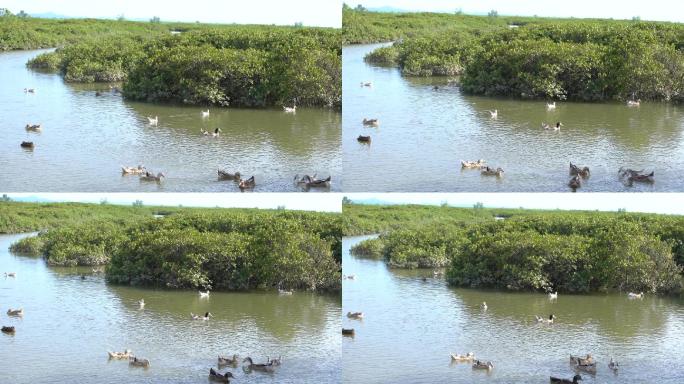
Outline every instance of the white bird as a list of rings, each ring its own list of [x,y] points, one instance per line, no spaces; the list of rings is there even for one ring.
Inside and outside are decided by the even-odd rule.
[[[286,290],[279,288],[278,291],[280,295],[292,295],[293,293],[293,291],[291,290]]]
[[[291,107],[283,106],[284,112],[287,113],[296,113],[296,105],[294,105]]]
[[[628,295],[629,298],[636,299],[640,299],[644,297],[643,291],[637,294],[638,293],[629,292]]]
[[[490,113],[491,117],[492,118],[496,119],[498,116],[498,110],[494,109],[496,110],[490,111],[492,110],[488,111]]]
[[[554,292],[549,292],[549,294],[548,295],[550,300],[554,300],[558,298],[558,294],[557,290],[554,294]]]
[[[142,299],[138,301],[139,306],[141,309],[145,307],[145,303],[144,299]]]
[[[203,117],[209,117],[210,115],[210,111],[208,110],[204,111],[201,111],[202,118]]]
[[[199,294],[200,298],[208,298],[210,294],[210,291],[208,290],[205,292],[199,291]]]
[[[210,135],[210,133],[206,130],[202,128],[201,129],[201,133],[206,136]]]
[[[556,107],[556,103],[555,101],[552,103],[546,103],[546,108],[549,110],[555,109]]]
[[[640,106],[640,99],[636,100],[628,100],[627,102],[627,106],[633,107],[637,107]]]
[[[149,117],[147,117],[149,124],[155,126],[158,124],[158,116],[153,117],[155,118]]]
[[[487,303],[485,302],[483,302],[480,306],[481,309],[486,310],[488,309]]]

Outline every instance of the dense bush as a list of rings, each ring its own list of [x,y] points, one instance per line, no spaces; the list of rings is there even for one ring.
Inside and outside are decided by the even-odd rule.
[[[340,290],[341,232],[340,215],[321,213],[289,211],[263,211],[243,209],[191,209],[175,208],[163,219],[154,218],[150,213],[143,217],[130,213],[145,209],[138,207],[107,207],[91,205],[91,215],[82,215],[79,222],[66,214],[60,226],[59,221],[51,222],[52,228],[34,237],[24,239],[13,245],[13,250],[42,254],[50,265],[107,265],[106,276],[109,282],[138,285],[150,285],[174,288],[198,288],[240,290],[277,287],[316,290]],[[2,203],[11,206],[11,212],[22,212],[22,207],[32,207],[32,204]],[[121,216],[103,220],[101,211],[109,212],[119,210]],[[57,204],[53,204],[50,208],[54,213]]]
[[[682,290],[682,245],[684,241],[684,217],[643,214],[477,209],[417,206],[364,206],[349,204],[344,206],[346,226],[358,227],[350,232],[358,233],[373,229],[386,230],[378,239],[364,241],[352,250],[356,254],[382,256],[389,266],[405,268],[429,268],[448,266],[447,280],[454,286],[493,287],[515,290],[556,290],[564,292],[587,292],[612,290],[672,293]],[[494,216],[505,216],[505,220],[493,220]]]
[[[382,259],[384,256],[384,243],[383,239],[378,237],[379,238],[372,238],[364,240],[358,243],[351,247],[350,251],[353,255],[366,258],[375,259]]]
[[[74,37],[65,40],[66,45],[52,52],[42,54],[27,63],[28,67],[59,71],[68,82],[124,82],[124,95],[131,99],[147,101],[166,101],[192,104],[255,107],[289,105],[320,106],[341,108],[341,61],[340,32],[334,29],[263,26],[234,26],[168,24],[146,28],[134,23],[114,23],[112,32],[85,34],[78,39]],[[39,28],[45,23],[40,19],[15,21],[26,28]],[[185,27],[184,33],[173,35],[169,31]],[[94,28],[100,24],[78,25],[83,28]],[[50,24],[52,29],[58,29],[59,25]]]
[[[633,98],[672,101],[684,101],[684,25],[671,23],[593,20],[552,19],[528,17],[491,17],[422,13],[388,14],[347,10],[343,14],[343,40],[348,43],[397,40],[392,49],[384,48],[367,56],[369,62],[386,64],[395,63],[405,75],[429,76],[442,75],[449,76],[462,74],[461,83],[463,91],[480,95],[589,101],[622,100]]]

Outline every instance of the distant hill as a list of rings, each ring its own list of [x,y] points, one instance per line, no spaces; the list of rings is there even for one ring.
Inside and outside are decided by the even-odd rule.
[[[33,13],[29,15],[32,17],[38,18],[57,19],[65,19],[72,18],[72,17],[55,13],[53,12],[45,12],[43,13]]]

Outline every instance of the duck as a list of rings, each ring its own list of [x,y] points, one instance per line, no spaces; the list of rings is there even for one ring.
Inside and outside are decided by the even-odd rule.
[[[572,177],[568,183],[568,185],[573,191],[581,187],[581,179],[579,175],[576,175]]]
[[[556,103],[555,101],[551,103],[546,102],[548,103],[546,103],[546,108],[549,110],[555,109],[556,107]]]
[[[241,176],[240,172],[230,173],[226,171],[219,169],[217,170],[218,180],[232,180],[239,181]]]
[[[347,328],[342,328],[342,335],[345,336],[354,336],[355,334],[355,330],[353,328],[345,329]]]
[[[283,290],[285,289],[278,288],[278,293],[281,295],[292,295],[293,293],[293,291],[291,290]]]
[[[258,363],[260,364],[255,364],[252,359],[252,358],[248,356],[243,360],[243,364],[244,362],[248,362],[248,368],[251,370],[268,371],[272,371],[274,367],[274,365],[270,362],[264,364]]]
[[[561,122],[557,122],[555,126],[552,128],[556,131],[560,131],[561,127],[564,126]]]
[[[6,277],[16,277],[17,273],[15,272],[5,272],[4,275]]]
[[[469,352],[469,353],[463,355],[457,354],[450,354],[451,360],[454,361],[472,361],[476,358],[473,352]]]
[[[480,304],[480,308],[483,310],[487,310],[488,308],[488,306],[486,302],[482,302],[482,304]]]
[[[130,357],[129,358],[129,365],[134,366],[140,367],[144,367],[146,368],[150,366],[150,360],[146,359],[139,358],[132,356]]]
[[[121,166],[122,174],[131,174],[138,175],[142,174],[146,172],[146,168],[142,165],[139,165],[136,167]]]
[[[542,122],[542,126],[541,124],[542,129],[546,130],[550,130],[552,127],[548,124],[546,122]]]
[[[552,375],[550,378],[550,383],[567,384],[578,384],[578,381],[583,381],[582,377],[578,374],[574,376],[572,380],[554,377]]]
[[[200,131],[202,135],[206,136],[210,135],[210,132],[205,129],[201,128],[200,127]]]
[[[201,112],[201,116],[206,118],[210,116],[210,110],[205,110],[207,111],[202,110]]]
[[[347,317],[351,319],[355,319],[359,320],[364,318],[364,313],[362,312],[348,312],[347,315]]]
[[[481,168],[481,174],[485,176],[491,176],[502,177],[504,173],[503,169],[499,167],[495,169],[491,167],[487,166]]]
[[[490,361],[485,362],[479,360],[475,360],[472,366],[473,369],[490,370],[494,367],[492,362]]]
[[[582,167],[576,165],[571,162],[570,163],[569,171],[570,175],[578,175],[582,177],[583,178],[588,178],[590,175],[590,171],[589,167],[586,166]]]
[[[220,132],[222,132],[220,128],[217,127],[212,134],[212,137],[216,137],[215,138],[220,136]]]
[[[8,334],[14,334],[15,332],[16,331],[14,326],[3,326],[2,325],[1,332]]]
[[[145,171],[144,173],[140,175],[140,180],[143,181],[153,181],[160,182],[164,177],[165,179],[165,174],[161,172],[157,173],[157,175],[155,175],[149,171]]]
[[[296,113],[296,105],[292,104],[294,105],[291,107],[283,106],[283,109],[285,113]]]
[[[140,309],[143,309],[145,307],[145,303],[144,299],[140,299],[138,302]]]
[[[490,113],[490,117],[494,119],[498,118],[498,110],[494,109],[496,110],[490,111],[492,110],[487,111]]]
[[[108,355],[110,359],[128,359],[133,356],[133,354],[131,350],[127,349],[123,352],[114,352],[108,351]]]
[[[24,93],[35,93],[35,89],[33,88],[24,88]]]
[[[370,87],[372,86],[372,82],[361,82],[361,86],[364,87]]]
[[[612,370],[612,371],[616,373],[618,371],[619,367],[619,365],[617,361],[616,361],[611,357],[610,361],[608,364],[608,368]]]
[[[546,318],[546,323],[549,324],[553,324],[556,318],[557,317],[553,314],[551,314],[547,320]]]
[[[379,124],[379,120],[376,118],[369,119],[365,118],[362,121],[363,125],[370,126],[378,126]]]
[[[485,160],[481,159],[480,159],[476,161],[469,161],[461,160],[461,164],[462,168],[471,169],[477,169],[481,168],[486,165],[485,164]]]
[[[542,323],[545,322],[548,324],[552,324],[556,318],[555,315],[551,314],[548,319],[546,319],[540,316],[536,315],[535,314],[535,318],[538,323]]]
[[[639,107],[640,105],[641,100],[639,99],[635,100],[628,100],[627,102],[627,106],[632,107]]]
[[[15,309],[10,309],[12,308],[8,309],[7,314],[9,316],[22,316],[24,315],[24,311],[23,308]]]
[[[38,132],[42,130],[41,124],[26,124],[25,129],[25,130],[29,131],[33,131]]]
[[[570,355],[570,362],[571,364],[580,365],[588,365],[593,364],[595,363],[593,357],[589,352],[584,358],[582,357]]]
[[[230,381],[230,378],[234,378],[234,377],[231,372],[227,372],[223,374],[219,373],[212,368],[210,368],[209,375],[209,379],[212,381],[227,383],[231,382]]]
[[[267,361],[271,364],[275,366],[280,366],[282,362],[282,356],[277,357],[279,358],[270,359],[270,357],[267,357]]]
[[[346,280],[347,279],[353,280],[357,277],[356,276],[355,274],[350,274],[352,275],[346,275],[344,276]]]
[[[371,141],[371,136],[368,136],[360,135],[357,137],[357,141],[363,143],[370,143]]]
[[[556,300],[558,297],[558,293],[557,291],[555,292],[549,292],[548,295],[549,299],[552,300]]]
[[[650,183],[654,182],[654,171],[653,171],[649,174],[638,174],[640,173],[631,174],[627,179],[630,183],[634,181],[641,182],[645,182]]]
[[[578,364],[573,367],[577,370],[579,370],[584,371],[584,372],[592,374],[596,374],[597,370],[596,363],[588,363],[586,364]]]
[[[629,298],[634,299],[642,299],[644,297],[644,293],[642,292],[638,293],[629,292],[628,295]]]
[[[25,148],[33,149],[34,147],[34,143],[30,141],[22,141],[20,145],[20,147]]]
[[[158,123],[158,116],[156,116],[153,118],[148,116],[147,118],[150,125],[156,126]]]
[[[219,367],[227,365],[237,365],[239,356],[237,354],[233,354],[233,356],[229,358],[229,357],[218,356],[218,365]]]
[[[241,190],[254,188],[256,184],[254,175],[253,177],[252,175],[249,179],[245,180],[240,180],[239,185],[238,185]]]
[[[208,289],[206,292],[198,291],[199,293],[200,298],[208,298],[210,296],[210,292]]]
[[[205,315],[203,316],[198,315],[191,312],[191,316],[192,320],[199,320],[208,321],[213,315],[209,312],[205,312]]]

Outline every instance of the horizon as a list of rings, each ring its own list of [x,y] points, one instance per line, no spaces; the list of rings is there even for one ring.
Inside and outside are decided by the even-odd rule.
[[[508,193],[504,194],[496,193],[357,193],[353,194],[343,194],[355,204],[387,206],[396,205],[407,205],[440,206],[446,202],[449,207],[460,208],[471,208],[478,203],[483,203],[483,208],[500,209],[582,211],[617,212],[623,210],[629,213],[641,213],[675,215],[684,215],[684,195],[668,193],[653,193],[643,194],[639,199],[635,199],[633,193],[600,193],[582,194],[560,193]]]
[[[144,206],[199,208],[224,208],[290,210],[341,213],[341,198],[332,194],[313,194],[306,196],[300,194],[282,193],[254,194],[217,194],[195,193],[166,193],[162,194],[152,193],[5,193],[13,202],[38,203],[72,203],[101,204],[104,200],[105,204],[114,205],[129,206],[138,200],[142,201]]]
[[[345,2],[351,8],[361,5],[370,11],[406,13],[411,12],[423,13],[424,12],[453,14],[458,11],[468,15],[487,15],[491,10],[496,10],[499,16],[539,17],[546,18],[610,19],[619,20],[630,20],[637,17],[642,21],[658,21],[684,23],[684,13],[672,8],[672,2],[664,0],[654,0],[650,2],[648,7],[644,7],[642,2],[631,0],[620,2],[620,7],[613,7],[609,4],[587,0],[577,0],[571,3],[551,3],[540,0],[531,0],[511,2],[496,0],[463,0],[459,1],[443,0],[428,0],[417,3],[411,0],[369,0],[365,1]]]
[[[341,0],[318,1],[314,0],[292,0],[286,3],[275,0],[253,0],[249,2],[228,2],[217,0],[198,0],[193,3],[193,7],[187,7],[187,4],[175,1],[164,1],[154,0],[143,2],[124,0],[92,4],[84,0],[65,0],[58,3],[44,0],[7,0],[0,6],[16,14],[22,11],[30,15],[55,15],[47,18],[87,18],[111,20],[123,16],[126,21],[148,21],[154,17],[159,17],[161,22],[178,22],[214,24],[269,25],[293,26],[297,23],[310,27],[324,27],[341,28]],[[266,8],[270,12],[263,12]]]

